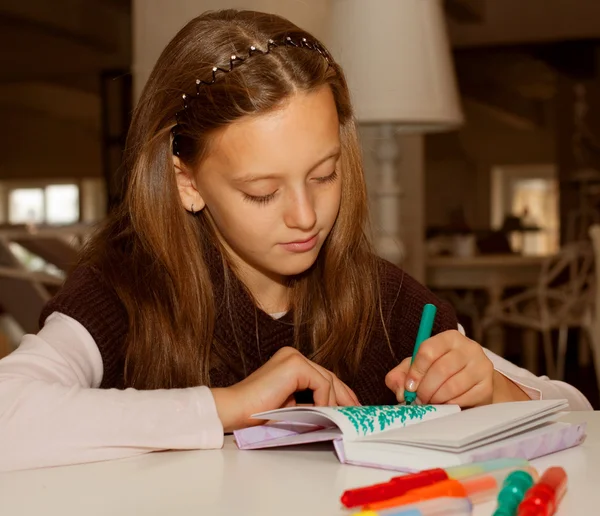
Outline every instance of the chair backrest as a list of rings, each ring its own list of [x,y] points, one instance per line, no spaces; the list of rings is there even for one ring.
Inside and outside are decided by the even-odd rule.
[[[597,284],[600,277],[600,224],[594,224],[589,227],[589,232],[595,257],[595,263],[596,279],[595,292],[593,302],[592,318],[594,326],[598,326],[598,330],[600,331],[600,289]]]
[[[595,207],[585,204],[570,211],[567,215],[567,226],[565,234],[565,238],[566,242],[575,242],[583,240],[587,237],[586,233],[589,233],[589,228],[593,225],[600,223],[600,214]]]
[[[79,242],[87,238],[92,229],[89,225],[78,224],[72,226],[54,227],[0,226],[0,305],[20,326],[26,333],[36,333],[39,327],[38,318],[46,302],[51,298],[52,290],[62,283],[59,277],[32,271],[22,263],[14,253],[11,245],[15,243],[66,273],[76,263]]]
[[[6,241],[0,238],[0,265],[4,269],[24,272],[23,277],[12,277],[0,274],[0,304],[17,322],[26,333],[36,333],[39,327],[38,322],[38,317],[45,304],[50,298],[48,290],[40,283],[27,277],[27,272],[23,266],[12,253]]]
[[[592,302],[595,294],[595,285],[594,250],[591,243],[587,240],[565,244],[558,253],[546,260],[542,268],[538,285],[538,293],[540,305],[547,315],[562,319],[573,315],[582,313]]]
[[[16,238],[12,241],[25,249],[61,270],[68,273],[76,263],[78,256],[78,249],[64,238],[39,236],[35,238]]]

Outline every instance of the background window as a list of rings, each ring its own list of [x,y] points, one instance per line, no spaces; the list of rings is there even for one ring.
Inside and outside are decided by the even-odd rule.
[[[14,224],[35,223],[39,223],[43,222],[45,218],[44,213],[45,209],[44,204],[44,190],[41,188],[18,188],[9,192],[9,223]]]
[[[79,198],[79,187],[74,184],[55,184],[42,187],[34,187],[28,188],[20,187],[9,190],[8,215],[8,222],[12,224],[70,224],[80,221]]]
[[[493,229],[500,229],[506,217],[511,216],[519,217],[523,226],[538,227],[539,231],[528,231],[511,234],[511,244],[514,250],[530,255],[546,255],[556,253],[559,248],[560,230],[559,207],[559,190],[555,164],[544,164],[542,165],[521,165],[497,166],[492,169],[491,186],[491,220]]]
[[[525,232],[521,235],[516,235],[512,238],[521,238],[522,243],[521,247],[523,254],[532,255],[545,255],[557,252],[559,247],[559,236],[558,185],[556,179],[522,179],[514,181],[512,191],[512,214],[521,217],[525,225],[538,227],[541,231]]]
[[[51,185],[45,188],[46,198],[46,222],[50,224],[67,224],[79,221],[79,186],[66,184],[67,185]]]

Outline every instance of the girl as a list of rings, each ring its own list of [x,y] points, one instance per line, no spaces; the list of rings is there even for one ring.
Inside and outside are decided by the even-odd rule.
[[[85,248],[78,266],[41,315],[41,332],[24,337],[19,349],[0,363],[0,469],[7,470],[111,459],[157,450],[221,447],[224,433],[254,423],[251,414],[296,403],[300,399],[322,405],[390,404],[402,400],[404,387],[417,392],[420,403],[456,403],[466,407],[495,402],[545,397],[569,398],[572,408],[590,408],[583,395],[568,385],[537,378],[494,355],[460,333],[454,311],[396,267],[376,257],[365,234],[367,199],[355,124],[343,72],[320,42],[283,18],[267,14],[228,10],[201,15],[182,29],[162,53],[135,110],[126,147],[126,193],[124,201]],[[423,305],[430,302],[439,306],[434,336],[423,345],[411,369],[409,362]]]

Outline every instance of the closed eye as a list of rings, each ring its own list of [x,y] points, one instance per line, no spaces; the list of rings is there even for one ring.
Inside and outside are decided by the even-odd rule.
[[[277,190],[269,194],[261,196],[255,196],[242,192],[244,200],[254,203],[265,205],[274,199],[276,195]],[[334,170],[332,174],[322,177],[314,178],[315,181],[321,184],[332,183],[336,181],[338,177],[338,171]]]
[[[264,205],[270,202],[275,196],[277,192],[278,191],[276,191],[269,194],[261,196],[254,196],[244,193],[243,192],[243,197],[246,201]]]
[[[333,173],[327,176],[315,178],[316,181],[320,183],[330,183],[335,181],[338,177],[338,172],[336,168]]]

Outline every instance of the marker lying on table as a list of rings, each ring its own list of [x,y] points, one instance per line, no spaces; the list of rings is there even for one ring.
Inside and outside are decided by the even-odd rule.
[[[512,470],[525,468],[530,464],[527,460],[519,458],[504,458],[469,464],[442,469],[438,468],[426,470],[417,473],[394,477],[390,481],[345,491],[341,497],[342,504],[348,508],[361,506],[401,496],[413,489],[430,485],[448,479],[460,480],[468,477],[498,470],[511,468]]]
[[[517,508],[523,499],[526,493],[534,483],[535,479],[528,471],[514,471],[507,476],[497,496],[497,508],[492,516],[515,516]]]
[[[445,480],[431,485],[412,490],[401,496],[369,504],[362,508],[365,510],[376,510],[389,509],[443,497],[468,498],[472,504],[482,503],[493,499],[507,477],[514,470],[504,469],[476,476],[460,481],[452,479]],[[531,467],[525,468],[532,476],[537,477],[537,472]]]
[[[351,516],[468,516],[472,515],[472,505],[467,498],[454,498],[444,497],[415,504],[408,505],[397,509],[386,510],[379,512],[369,510],[354,514]]]
[[[560,467],[551,467],[545,471],[537,484],[527,491],[523,500],[518,507],[516,515],[520,516],[552,516],[556,511],[567,489],[567,476],[565,470]]]
[[[431,337],[434,322],[437,309],[435,305],[431,304],[426,304],[423,310],[415,344],[412,355],[411,364],[413,363],[416,356],[422,343],[423,342]],[[416,398],[416,392],[412,392],[405,389],[404,394],[404,398],[407,405],[412,404]]]

